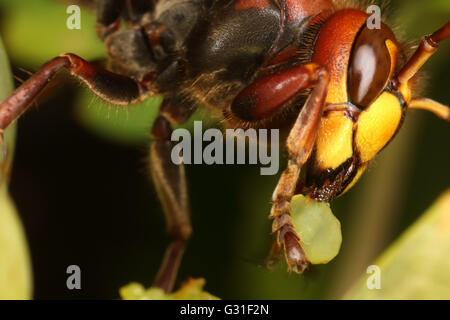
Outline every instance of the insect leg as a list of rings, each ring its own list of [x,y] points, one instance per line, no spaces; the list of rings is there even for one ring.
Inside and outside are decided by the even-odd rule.
[[[319,70],[323,69],[315,63],[292,66],[284,70],[271,74],[266,75],[256,80],[241,91],[234,100],[230,106],[232,114],[245,121],[255,121],[269,118],[277,112],[293,102],[300,93],[316,84],[319,79]]]
[[[189,202],[184,167],[183,163],[178,165],[173,162],[171,158],[171,153],[173,146],[171,139],[172,130],[168,119],[174,123],[183,123],[189,118],[193,111],[181,97],[176,96],[174,97],[167,97],[161,106],[160,113],[153,126],[152,133],[153,141],[151,145],[150,156],[150,166],[152,178],[162,205],[165,216],[167,231],[172,240],[165,253],[164,258],[154,282],[154,286],[160,287],[166,292],[170,292],[175,281],[180,262],[184,252],[186,244],[192,232],[190,217]]]
[[[97,33],[100,39],[103,40],[110,34],[116,31],[120,28],[120,24],[121,12],[123,8],[124,0],[96,0],[96,5],[97,27]]]
[[[294,102],[296,97],[303,91],[309,88],[313,89],[308,99],[302,108],[289,134],[286,144],[288,155],[288,165],[281,176],[272,198],[273,203],[271,211],[270,218],[274,220],[272,230],[277,237],[271,252],[270,263],[284,250],[289,268],[300,273],[307,267],[307,259],[300,243],[300,238],[295,229],[291,218],[290,201],[295,192],[301,169],[311,154],[315,141],[318,127],[329,86],[329,74],[324,68],[314,63],[297,65],[281,71],[261,77],[240,92],[231,105],[231,112],[239,118],[248,121],[264,119],[269,117],[279,110]]]
[[[289,269],[302,273],[307,266],[307,258],[300,244],[300,238],[296,231],[293,223],[291,219],[290,201],[295,192],[301,169],[309,157],[313,149],[322,112],[328,90],[329,80],[328,72],[324,69],[320,68],[311,69],[307,81],[309,86],[314,86],[310,96],[303,107],[294,125],[291,130],[287,139],[286,146],[288,154],[288,166],[283,172],[281,176],[272,198],[273,203],[270,215],[270,218],[274,220],[272,231],[277,234],[277,238],[274,244],[275,248],[272,252],[277,252],[276,247],[280,248],[283,247],[286,259]]]
[[[58,71],[64,68],[70,71],[71,74],[85,83],[90,90],[102,99],[115,105],[120,105],[124,106],[141,101],[151,89],[152,84],[151,80],[139,82],[131,78],[116,74],[91,64],[76,55],[68,53],[55,58],[43,65],[40,70],[18,88],[5,100],[0,105],[0,130],[6,129],[9,124],[20,116],[29,106],[42,90]]]

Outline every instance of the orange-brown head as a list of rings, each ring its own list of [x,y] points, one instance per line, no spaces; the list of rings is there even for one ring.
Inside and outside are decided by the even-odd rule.
[[[326,19],[317,36],[312,61],[327,68],[330,74],[330,85],[314,151],[308,165],[302,191],[313,198],[324,201],[328,201],[338,196],[350,188],[358,179],[369,163],[391,140],[401,126],[406,109],[410,106],[417,107],[417,100],[412,99],[410,81],[422,65],[437,48],[432,42],[424,44],[426,37],[418,51],[406,64],[399,62],[402,52],[394,34],[386,24],[381,23],[380,28],[371,29],[367,22],[370,15],[360,10],[354,9],[344,9],[335,12]],[[450,35],[450,30],[439,33],[439,42]],[[448,109],[440,111],[442,118],[448,117]],[[429,110],[433,108],[421,107]],[[434,40],[431,35],[428,39]]]

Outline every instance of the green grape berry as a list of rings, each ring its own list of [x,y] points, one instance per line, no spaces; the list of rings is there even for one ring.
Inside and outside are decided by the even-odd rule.
[[[300,237],[301,243],[309,262],[313,264],[325,264],[332,260],[339,252],[342,241],[341,226],[339,220],[334,216],[328,203],[312,200],[302,195],[295,195],[291,201],[292,218],[296,230]]]

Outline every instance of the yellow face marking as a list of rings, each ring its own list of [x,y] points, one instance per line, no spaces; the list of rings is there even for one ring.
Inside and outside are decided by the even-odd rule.
[[[355,139],[356,145],[361,157],[361,162],[364,163],[369,161],[388,143],[395,133],[401,121],[402,113],[400,102],[396,96],[387,92],[383,92],[372,105],[361,113],[357,122],[357,127]]]
[[[341,165],[345,161],[352,156],[353,151],[352,147],[353,121],[345,116],[344,111],[331,111],[324,117],[322,117],[316,142],[316,158],[317,164],[320,169],[334,169]]]
[[[391,68],[389,78],[390,79],[393,75],[395,71],[396,67],[396,63],[398,58],[399,50],[398,46],[392,41],[389,39],[388,38],[385,42],[387,48],[389,52],[391,60]]]
[[[326,102],[329,104],[337,104],[344,103],[348,100],[347,89],[347,76],[343,76],[338,79],[331,79],[331,80],[329,88],[327,95]]]

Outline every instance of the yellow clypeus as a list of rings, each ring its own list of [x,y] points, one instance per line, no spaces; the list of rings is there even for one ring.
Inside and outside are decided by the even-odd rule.
[[[370,107],[362,112],[358,118],[355,138],[356,146],[360,156],[361,164],[369,161],[389,142],[396,132],[400,124],[402,116],[402,109],[399,99],[391,93],[387,92],[383,92],[370,106]]]
[[[316,154],[315,156],[319,169],[334,169],[338,167],[353,155],[352,145],[353,128],[354,124],[352,120],[346,116],[343,111],[330,111],[323,117],[322,117],[316,142]]]

